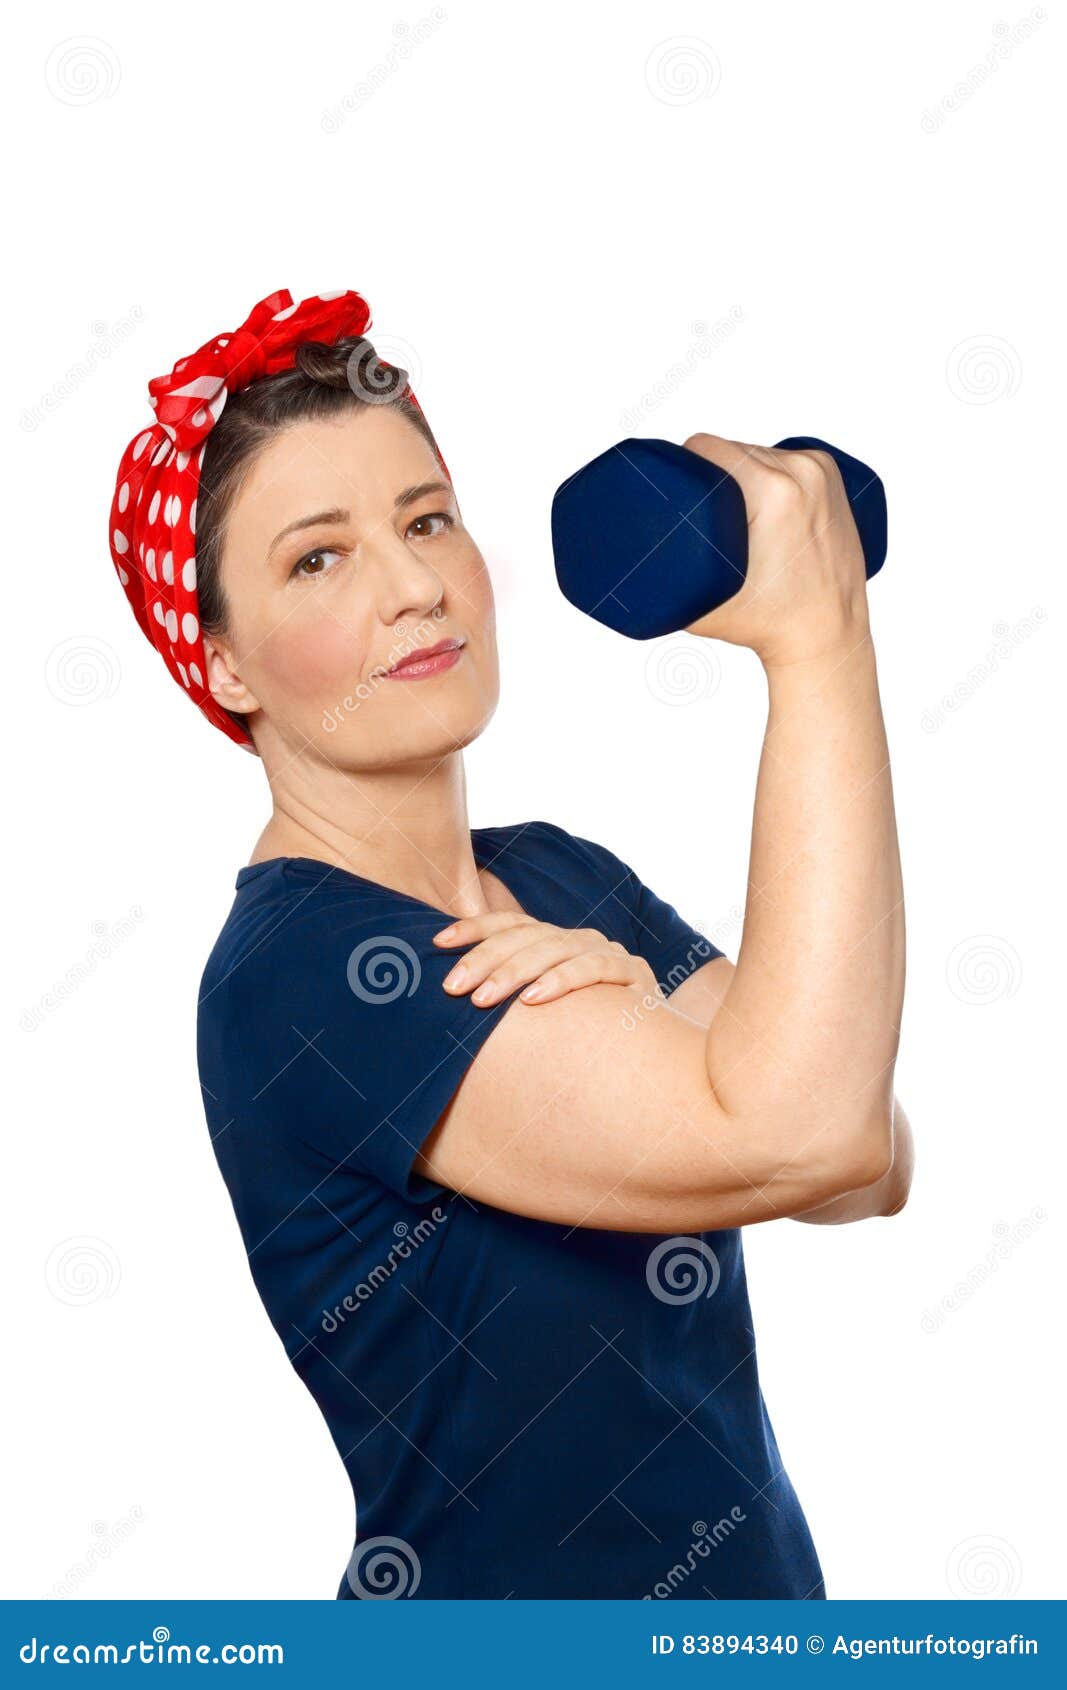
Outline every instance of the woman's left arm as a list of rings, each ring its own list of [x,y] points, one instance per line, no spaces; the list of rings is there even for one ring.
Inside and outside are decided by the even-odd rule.
[[[874,1184],[846,1193],[807,1211],[794,1214],[788,1218],[812,1224],[840,1224],[875,1217],[886,1217],[899,1213],[907,1201],[914,1171],[914,1144],[910,1123],[899,1101],[894,1097],[893,1138],[893,1161],[887,1173]],[[667,1001],[673,1010],[685,1014],[705,1027],[709,1025],[720,1006],[735,965],[725,957],[712,960],[696,970],[674,990]]]

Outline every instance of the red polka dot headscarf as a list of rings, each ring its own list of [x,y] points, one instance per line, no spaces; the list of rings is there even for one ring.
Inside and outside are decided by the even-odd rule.
[[[297,346],[310,341],[326,343],[363,335],[372,322],[369,305],[358,292],[347,290],[313,296],[295,305],[287,289],[261,299],[238,329],[218,335],[175,364],[170,374],[152,379],[147,386],[155,420],[131,440],[121,458],[110,516],[110,548],[116,571],[142,631],[159,652],[173,677],[213,725],[247,750],[255,751],[250,734],[221,707],[206,688],[207,670],[198,611],[195,546],[197,495],[206,439],[230,395],[262,378],[294,367]],[[409,385],[407,397],[421,410]]]

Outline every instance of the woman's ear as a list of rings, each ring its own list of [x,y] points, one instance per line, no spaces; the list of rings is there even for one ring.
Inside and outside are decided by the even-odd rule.
[[[202,639],[207,668],[206,686],[220,707],[242,714],[248,714],[260,708],[258,701],[236,672],[229,649],[225,643],[203,632]]]

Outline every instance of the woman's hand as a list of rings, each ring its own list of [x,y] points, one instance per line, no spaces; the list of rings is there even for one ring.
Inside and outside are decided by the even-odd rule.
[[[745,581],[731,599],[688,626],[687,632],[752,648],[769,668],[846,652],[869,636],[865,565],[862,546],[839,470],[831,455],[820,450],[771,449],[700,432],[686,439],[684,446],[729,473],[742,488],[748,519],[748,565]]]
[[[583,986],[604,982],[643,986],[648,992],[661,996],[651,965],[595,929],[561,927],[513,912],[497,911],[461,918],[433,936],[435,943],[443,947],[460,944],[473,946],[444,980],[445,989],[459,996],[470,991],[472,1002],[486,1008],[511,994],[518,986],[528,983],[519,998],[526,1003],[549,1002]]]

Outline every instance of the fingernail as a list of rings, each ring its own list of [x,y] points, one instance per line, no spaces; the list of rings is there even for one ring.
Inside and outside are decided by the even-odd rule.
[[[449,938],[453,936],[455,932],[455,926],[449,926],[434,935],[435,940],[441,940]]]
[[[472,994],[472,1001],[479,1003],[485,1002],[495,994],[495,983],[491,980],[487,980],[478,986],[478,987]]]
[[[523,990],[519,997],[528,1001],[538,999],[545,996],[546,989],[541,983],[533,983]]]
[[[451,990],[457,990],[462,988],[468,977],[468,972],[464,967],[460,966],[451,971],[444,981],[445,988]]]

